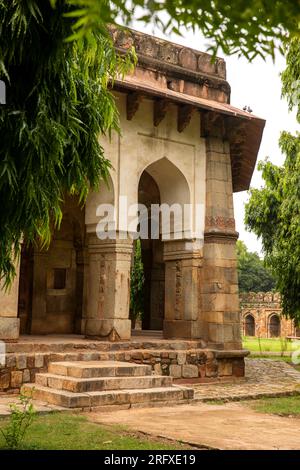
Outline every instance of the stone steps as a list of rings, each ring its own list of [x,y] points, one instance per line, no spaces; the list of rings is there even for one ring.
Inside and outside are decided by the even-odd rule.
[[[90,378],[86,378],[64,377],[64,376],[47,373],[37,373],[35,379],[37,384],[46,387],[74,392],[106,391],[108,390],[112,391],[126,389],[143,389],[150,388],[167,387],[172,385],[172,377],[168,376],[152,376],[114,377],[104,377],[100,378],[96,377]]]
[[[25,384],[22,389],[24,393],[32,391],[35,399],[59,406],[70,408],[78,408],[89,409],[101,406],[121,405],[142,403],[147,405],[153,402],[163,402],[169,405],[174,402],[182,401],[186,399],[191,399],[190,389],[177,386],[153,388],[141,389],[132,389],[117,391],[98,391],[82,393],[76,393],[63,390],[52,389],[34,384]]]
[[[64,362],[55,362],[49,364],[48,372],[54,374],[72,377],[82,378],[105,377],[125,376],[126,377],[151,375],[151,367],[147,365],[138,365],[133,363],[110,361],[77,361],[71,362],[66,361]]]
[[[55,362],[49,364],[48,373],[36,373],[36,383],[24,384],[21,391],[26,394],[32,394],[33,398],[45,402],[58,406],[75,409],[89,409],[111,407],[151,406],[165,404],[184,402],[193,398],[194,390],[186,387],[172,385],[172,377],[168,376],[152,375],[151,366],[123,362],[109,361],[77,361],[73,362]]]

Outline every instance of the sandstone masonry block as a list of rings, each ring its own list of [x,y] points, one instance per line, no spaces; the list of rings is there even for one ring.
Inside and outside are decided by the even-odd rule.
[[[172,364],[169,369],[169,375],[175,378],[181,378],[182,376],[182,366],[180,365]]]
[[[23,382],[30,382],[30,373],[29,369],[25,369],[23,373]]]
[[[14,388],[18,388],[21,386],[23,377],[23,372],[21,371],[14,371],[12,372],[11,373],[11,387]]]
[[[10,384],[10,373],[5,371],[1,371],[0,376],[0,390],[4,390],[9,388]]]
[[[6,358],[6,366],[12,368],[16,366],[16,357],[13,355],[7,355]]]
[[[213,360],[215,361],[208,361],[206,364],[206,377],[212,378],[213,377],[217,377],[218,373],[218,365],[217,361]]]
[[[181,352],[177,354],[177,359],[178,365],[182,365],[186,363],[186,353]]]
[[[27,359],[26,355],[20,355],[16,356],[16,365],[17,369],[25,369],[27,365]]]
[[[193,378],[198,377],[198,367],[195,365],[183,365],[182,368],[182,376],[185,378]]]
[[[44,356],[40,354],[37,354],[35,357],[35,367],[39,368],[44,366]]]
[[[219,376],[231,376],[232,374],[232,362],[222,361],[220,361],[218,367]]]

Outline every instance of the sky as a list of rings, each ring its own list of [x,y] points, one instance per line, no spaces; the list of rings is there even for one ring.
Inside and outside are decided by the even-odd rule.
[[[265,61],[259,57],[250,64],[246,59],[235,56],[226,56],[219,51],[218,56],[226,59],[227,73],[227,79],[231,87],[231,104],[241,109],[246,105],[250,106],[255,115],[266,120],[266,124],[257,162],[268,156],[271,162],[281,165],[285,157],[281,154],[278,144],[281,131],[285,130],[293,133],[297,130],[300,130],[293,112],[289,112],[286,101],[281,98],[281,88],[280,73],[285,67],[285,58],[278,53],[274,63],[270,57]],[[167,36],[151,25],[145,26],[137,22],[132,25],[134,29],[160,37],[182,45],[203,51],[208,48],[208,41],[199,34],[182,30],[182,37],[175,34]],[[246,231],[244,224],[244,205],[249,198],[248,191],[234,193],[234,204],[236,224],[236,228],[240,235],[240,239],[245,242],[250,251],[255,251],[262,255],[260,242],[254,234]],[[256,166],[251,183],[251,187],[259,188],[264,184]]]

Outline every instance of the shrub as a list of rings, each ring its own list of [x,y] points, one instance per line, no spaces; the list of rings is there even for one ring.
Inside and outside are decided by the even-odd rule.
[[[9,405],[11,413],[9,417],[9,421],[7,425],[4,429],[0,429],[3,436],[9,449],[18,449],[24,437],[36,414],[36,412],[32,403],[32,395],[20,394],[19,399],[19,403],[13,403]]]

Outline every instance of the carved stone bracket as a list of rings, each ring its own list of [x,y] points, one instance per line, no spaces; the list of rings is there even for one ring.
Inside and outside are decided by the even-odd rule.
[[[226,123],[223,115],[213,111],[202,111],[201,114],[201,126],[200,133],[201,137],[217,137],[226,138]]]
[[[132,92],[127,94],[127,120],[132,120],[132,119],[138,110],[142,98],[141,94],[140,94],[136,92]]]
[[[192,115],[194,110],[194,107],[190,105],[180,105],[182,106],[178,106],[178,122],[177,126],[180,133],[187,127],[191,120]]]
[[[153,123],[156,128],[165,117],[169,106],[169,102],[167,100],[163,99],[159,99],[154,101],[153,110]]]

